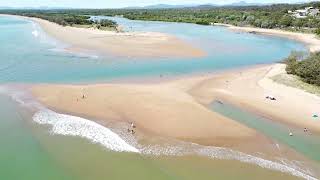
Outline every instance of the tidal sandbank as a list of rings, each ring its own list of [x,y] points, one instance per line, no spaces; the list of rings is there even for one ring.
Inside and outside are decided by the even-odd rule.
[[[301,42],[307,46],[310,52],[316,52],[320,51],[320,39],[315,34],[296,32],[292,32],[283,30],[275,29],[256,28],[254,27],[243,27],[235,26],[227,24],[215,23],[215,25],[227,27],[229,29],[234,31],[238,31],[254,33],[258,34],[269,35],[287,38],[290,39]]]
[[[91,117],[104,121],[115,121],[134,122],[141,131],[161,136],[170,137],[202,144],[237,148],[245,146],[245,150],[257,148],[256,142],[265,142],[271,144],[269,140],[254,130],[210,110],[206,107],[215,100],[224,101],[269,117],[274,120],[309,129],[313,132],[320,132],[320,122],[312,119],[312,114],[319,113],[320,102],[319,98],[301,90],[273,82],[270,77],[282,71],[280,63],[275,65],[266,65],[257,67],[198,77],[193,77],[153,84],[109,84],[87,85],[35,85],[32,89],[33,94],[40,102],[52,109],[62,112],[67,112],[75,115]],[[277,98],[276,102],[265,98],[268,94]]]
[[[89,28],[82,28],[66,26],[65,27],[42,19],[19,16],[14,16],[15,17],[24,18],[32,21],[40,25],[43,30],[50,36],[70,46],[66,50],[74,52],[89,51],[94,51],[103,54],[127,57],[154,58],[159,58],[163,57],[168,58],[193,58],[206,56],[206,52],[190,44],[190,43],[168,34],[153,32],[122,32],[108,31]],[[13,15],[0,15],[3,16],[11,16]]]
[[[234,71],[201,77],[186,78],[169,82],[153,84],[110,84],[88,85],[37,85],[33,87],[33,94],[43,103],[49,107],[60,110],[77,114],[78,113],[101,119],[107,120],[135,122],[140,128],[146,131],[161,135],[201,142],[204,144],[228,144],[228,140],[235,140],[244,139],[256,136],[256,132],[240,124],[211,111],[205,107],[215,100],[227,101],[240,107],[246,108],[269,116],[273,119],[301,127],[306,127],[314,131],[320,132],[320,125],[319,121],[313,120],[311,115],[319,113],[320,101],[318,97],[302,90],[290,87],[275,82],[270,78],[279,73],[283,72],[283,65],[279,64],[255,67],[239,71]],[[277,101],[272,101],[266,98],[268,95],[276,97]],[[81,98],[84,94],[85,98]]]
[[[302,129],[307,128],[311,130],[315,133],[320,133],[320,121],[312,116],[320,113],[320,97],[309,93],[301,89],[291,87],[277,83],[272,80],[272,77],[285,72],[285,64],[275,64],[273,65],[268,65],[237,72],[221,74],[213,78],[210,78],[200,83],[189,92],[203,104],[208,104],[215,100],[226,101],[239,107],[247,109],[267,117],[271,119],[284,122],[301,128]],[[267,98],[267,96],[273,97],[277,100],[271,100]]]

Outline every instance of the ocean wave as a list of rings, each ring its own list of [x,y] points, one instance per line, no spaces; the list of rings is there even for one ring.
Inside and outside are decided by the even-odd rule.
[[[61,135],[74,136],[79,136],[87,139],[95,143],[100,144],[108,149],[115,151],[122,152],[130,152],[139,153],[139,150],[132,146],[127,143],[116,134],[109,129],[94,122],[89,120],[84,119],[79,117],[61,114],[56,113],[50,110],[46,110],[44,111],[40,111],[36,113],[33,117],[34,121],[40,124],[47,124],[52,125],[52,133]]]
[[[162,155],[173,156],[178,156],[195,155],[212,158],[212,159],[229,160],[236,160],[244,163],[253,164],[258,166],[264,168],[289,174],[309,180],[316,180],[318,179],[308,174],[312,173],[308,170],[303,170],[295,164],[291,162],[290,165],[288,163],[284,164],[278,163],[280,162],[275,162],[254,156],[240,152],[225,148],[220,147],[204,146],[192,143],[182,143],[179,145],[170,145],[166,146],[156,145],[144,147],[144,148],[139,150],[146,155],[153,155],[158,156]]]
[[[290,174],[299,177],[310,180],[317,180],[315,177],[311,176],[309,171],[302,170],[294,165],[286,163],[275,162],[257,157],[251,155],[225,148],[220,147],[204,146],[193,143],[177,141],[172,144],[158,145],[147,145],[135,144],[136,148],[128,143],[117,134],[109,129],[94,122],[86,119],[74,116],[56,113],[56,112],[47,109],[45,110],[41,110],[33,116],[34,121],[40,124],[45,124],[52,125],[51,133],[56,134],[70,136],[77,136],[85,138],[110,150],[120,152],[130,152],[137,153],[148,156],[159,156],[163,155],[168,156],[178,156],[195,155],[207,157],[214,159],[229,160],[237,160],[244,163],[254,164],[264,168]]]

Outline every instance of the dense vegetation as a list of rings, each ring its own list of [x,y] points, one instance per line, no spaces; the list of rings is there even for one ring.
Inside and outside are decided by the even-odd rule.
[[[81,25],[94,26],[99,28],[102,27],[108,27],[113,28],[117,27],[117,23],[113,21],[104,19],[105,20],[100,20],[94,21],[90,19],[90,16],[84,15],[80,13],[69,13],[62,11],[52,11],[32,10],[10,10],[8,11],[3,11],[3,13],[18,15],[30,17],[34,17],[44,19],[58,24],[64,26],[68,26]]]
[[[278,28],[302,31],[311,31],[320,34],[320,17],[308,17],[303,19],[295,18],[288,14],[289,10],[293,11],[298,9],[302,9],[306,7],[311,6],[318,8],[320,7],[320,2],[311,2],[313,3],[299,4],[280,4],[264,6],[244,6],[236,7],[232,6],[226,7],[202,6],[191,8],[169,9],[103,9],[59,10],[14,10],[0,11],[0,13],[19,14],[21,15],[34,16],[49,20],[63,25],[82,24],[90,24],[95,22],[88,20],[88,15],[96,15],[115,16],[120,15],[126,18],[134,20],[168,21],[173,22],[179,22],[194,23],[204,25],[208,25],[212,23],[223,23],[241,26],[251,26],[265,28]]]
[[[316,53],[312,54],[305,58],[302,57],[304,56],[300,53],[292,53],[285,61],[287,65],[286,70],[288,74],[293,74],[299,76],[304,81],[308,83],[313,84],[320,86],[320,53]]]
[[[297,31],[308,31],[318,33],[320,36],[320,20],[319,16],[313,17],[312,16],[302,19],[292,17],[288,12],[311,6],[315,8],[320,8],[320,2],[312,2],[314,3],[298,4],[280,4],[265,6],[228,7],[220,7],[202,6],[195,8],[169,9],[143,10],[97,10],[85,12],[89,14],[99,14],[112,16],[121,15],[129,19],[136,20],[168,21],[175,22],[180,22],[193,23],[207,25],[214,23],[221,23],[230,24],[238,26],[250,26],[264,28],[278,28]]]
[[[283,28],[301,30],[305,27],[315,29],[320,27],[320,19],[317,17],[310,17],[303,19],[295,18],[288,14],[289,10],[293,11],[297,9],[303,8],[308,6],[312,6],[317,8],[320,7],[320,3],[311,3],[313,4],[295,5],[275,5],[267,6],[233,7],[205,8],[207,7],[176,9],[141,10],[111,10],[92,12],[90,14],[94,13],[113,16],[118,15],[122,15],[126,18],[136,20],[136,19],[143,20],[165,21],[195,23],[208,25],[212,23],[223,23],[241,26],[251,26],[265,28]]]

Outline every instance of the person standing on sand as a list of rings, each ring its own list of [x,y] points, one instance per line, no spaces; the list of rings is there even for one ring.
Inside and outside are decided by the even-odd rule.
[[[128,128],[128,132],[132,132],[130,133],[135,134],[134,128],[136,128],[136,127],[132,121],[130,124],[131,128],[132,129]]]
[[[136,128],[136,127],[132,121],[131,124],[131,128],[134,128],[132,129]]]

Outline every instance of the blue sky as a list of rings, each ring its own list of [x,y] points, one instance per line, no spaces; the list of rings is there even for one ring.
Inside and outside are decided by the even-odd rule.
[[[56,7],[62,7],[85,8],[115,8],[131,6],[142,6],[154,4],[203,4],[207,3],[220,4],[226,4],[241,1],[239,0],[0,0],[0,7],[4,6],[17,7],[37,7],[41,6]],[[284,2],[288,3],[305,2],[312,0],[246,0],[246,2],[262,3],[277,3]]]

